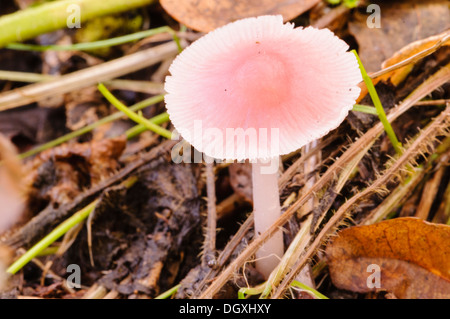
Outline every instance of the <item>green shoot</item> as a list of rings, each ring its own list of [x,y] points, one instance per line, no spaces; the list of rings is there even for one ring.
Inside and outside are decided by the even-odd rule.
[[[171,296],[177,292],[181,285],[182,284],[178,284],[165,292],[154,298],[155,299],[167,299],[171,297]]]
[[[400,155],[402,154],[402,146],[400,142],[399,142],[391,125],[387,118],[386,114],[377,93],[375,88],[371,79],[368,75],[356,51],[352,50],[357,59],[363,79],[367,87],[368,91],[375,106],[376,111],[379,118],[383,126],[385,131],[393,146],[397,154]]]
[[[7,273],[14,274],[24,267],[27,263],[37,256],[44,252],[48,247],[61,237],[68,231],[72,228],[77,225],[88,217],[94,210],[99,201],[98,199],[92,202],[77,212],[59,225],[18,259],[7,269]],[[137,181],[137,177],[134,176],[129,178],[122,183],[125,187],[129,188]]]
[[[375,107],[365,105],[355,104],[353,107],[352,111],[360,112],[368,114],[377,115],[378,115],[377,111]]]
[[[90,213],[94,210],[99,200],[96,200],[91,203],[76,213],[68,219],[62,223],[40,241],[36,244],[17,260],[7,269],[7,273],[13,274],[17,273],[21,269],[30,261],[37,256],[58,239],[62,236],[69,230],[76,225],[88,217]]]
[[[328,3],[334,5],[339,5],[342,1],[344,5],[348,8],[354,8],[358,6],[359,2],[359,0],[327,0]]]
[[[19,158],[22,159],[32,156],[50,148],[54,147],[87,133],[104,124],[120,119],[124,115],[120,112],[118,112],[103,118],[96,122],[86,126],[80,129],[67,134],[60,137],[47,143],[41,145],[19,155]],[[163,95],[158,95],[142,101],[128,108],[132,111],[137,111],[149,106],[163,101],[164,97]],[[168,121],[168,113],[163,113],[148,120],[156,125],[164,123]],[[127,137],[131,138],[135,136],[143,131],[142,125],[138,125],[139,129],[136,129],[133,134],[129,137],[127,133]]]
[[[172,139],[172,132],[169,131],[157,125],[145,118],[137,114],[131,110],[117,99],[101,82],[98,86],[99,90],[107,100],[119,110],[121,111],[131,119],[137,123],[142,125],[146,127],[146,129],[150,130],[168,139]]]
[[[238,299],[246,299],[247,296],[257,295],[261,294],[264,291],[266,284],[265,282],[255,287],[248,287],[239,289],[238,294]]]
[[[73,51],[77,50],[80,51],[95,50],[97,49],[115,46],[149,37],[157,34],[166,33],[171,34],[180,52],[182,49],[179,38],[174,30],[167,26],[157,28],[138,32],[114,38],[92,42],[80,43],[69,45],[37,45],[18,43],[12,43],[7,45],[6,48],[15,50],[36,51],[42,52],[50,50],[57,51]]]
[[[147,130],[146,126],[142,124],[139,124],[131,128],[124,133],[127,139],[129,140],[142,133]],[[158,125],[169,121],[169,115],[166,111],[150,119],[151,122]]]
[[[291,287],[295,287],[299,288],[304,291],[312,295],[318,299],[330,299],[316,290],[296,280],[295,280],[291,283]]]

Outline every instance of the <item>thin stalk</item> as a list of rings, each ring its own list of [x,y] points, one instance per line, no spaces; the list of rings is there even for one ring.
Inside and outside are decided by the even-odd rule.
[[[146,131],[148,131],[147,130],[146,126],[142,124],[139,124],[131,128],[124,133],[125,135],[128,140],[133,138],[138,135]],[[169,121],[169,114],[166,112],[164,112],[148,120],[155,124],[159,125],[165,123]]]
[[[70,140],[77,137],[90,132],[96,128],[104,124],[120,119],[124,115],[120,112],[117,112],[101,119],[98,121],[73,132],[69,133],[51,141],[41,145],[19,155],[19,158],[22,159],[29,157],[51,148],[57,146]],[[142,101],[128,108],[132,111],[137,111],[149,106],[160,102],[164,100],[164,95],[158,95]],[[156,125],[161,124],[168,121],[168,113],[163,113],[148,120]],[[127,136],[127,138],[132,138],[138,134],[142,133],[144,125],[138,125],[134,130],[130,132],[131,129],[125,133]]]
[[[181,284],[178,284],[165,292],[154,298],[155,299],[166,299],[170,297],[178,291],[178,290],[181,286]]]
[[[394,131],[390,123],[387,118],[386,114],[379,98],[376,90],[371,79],[368,75],[356,51],[352,50],[357,59],[363,79],[366,85],[377,112],[377,114],[383,126],[385,131],[391,142],[397,154],[400,155],[402,154],[402,145],[398,140]]]
[[[238,299],[246,299],[246,296],[252,296],[261,294],[264,291],[265,283],[263,283],[255,287],[247,287],[239,289],[238,294]]]
[[[276,158],[267,165],[259,161],[252,163],[253,206],[254,216],[254,220],[255,238],[257,238],[268,229],[270,228],[275,221],[279,219],[281,212],[278,183],[278,159]],[[256,268],[267,280],[273,270],[277,267],[284,252],[283,235],[279,229],[274,236],[263,243],[256,253],[256,260],[255,262]]]
[[[71,229],[87,218],[94,210],[99,201],[100,200],[96,199],[85,207],[74,214],[66,220],[59,225],[52,231],[36,244],[17,260],[7,269],[7,273],[14,274],[18,272],[21,269],[30,261],[41,253],[57,240],[61,237]],[[122,184],[124,187],[129,188],[137,181],[137,177],[133,176],[124,181]]]
[[[147,129],[152,131],[168,139],[172,139],[172,132],[169,131],[153,123],[147,119],[137,114],[131,110],[117,99],[101,82],[98,86],[99,90],[106,99],[119,110],[123,112],[126,115],[132,120],[139,124],[144,125]]]
[[[110,47],[119,45],[138,40],[158,34],[165,33],[170,33],[173,37],[179,48],[181,48],[180,41],[174,30],[167,26],[157,28],[138,32],[135,33],[108,39],[90,42],[71,44],[73,45],[38,45],[18,43],[12,43],[7,45],[6,48],[16,50],[33,51],[37,51],[41,52],[50,50],[55,51],[79,51],[94,50],[102,48]]]
[[[21,42],[35,37],[39,35],[60,29],[69,27],[69,23],[78,18],[80,23],[99,16],[108,15],[130,10],[151,4],[155,0],[62,0],[49,2],[22,10],[0,17],[0,48],[5,46],[13,42]]]
[[[10,71],[0,70],[0,80],[3,80],[19,82],[31,83],[44,81],[53,79],[56,77],[53,75],[24,72]]]
[[[88,217],[90,213],[94,210],[99,200],[96,200],[91,203],[76,213],[57,227],[29,250],[17,260],[7,269],[7,273],[14,274],[18,272],[21,269],[29,262],[62,236],[70,229]]]
[[[330,299],[316,290],[296,280],[295,280],[291,283],[291,287],[297,287],[311,294],[317,298],[318,299]]]
[[[368,114],[377,115],[378,115],[378,113],[375,107],[365,105],[355,104],[353,107],[352,111],[360,112]]]

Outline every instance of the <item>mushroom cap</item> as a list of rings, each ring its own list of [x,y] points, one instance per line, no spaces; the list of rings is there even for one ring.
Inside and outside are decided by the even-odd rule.
[[[349,46],[327,29],[295,28],[293,24],[283,24],[282,16],[262,16],[239,20],[212,31],[190,45],[174,60],[169,70],[171,75],[166,78],[165,87],[166,93],[165,100],[168,113],[173,124],[182,137],[200,151],[211,157],[225,160],[266,159],[289,153],[326,134],[340,125],[352,108],[360,92],[358,84],[362,79],[356,57],[348,51]]]

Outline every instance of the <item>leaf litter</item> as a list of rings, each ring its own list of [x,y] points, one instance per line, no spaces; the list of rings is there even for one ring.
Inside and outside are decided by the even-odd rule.
[[[404,156],[397,157],[376,116],[351,111],[345,123],[318,142],[313,149],[283,156],[279,191],[284,214],[261,241],[279,227],[285,227],[286,248],[305,227],[311,227],[309,241],[266,297],[312,298],[309,294],[288,294],[289,287],[296,280],[311,284],[324,295],[331,297],[385,298],[387,293],[398,298],[440,298],[449,296],[449,253],[445,253],[449,221],[449,131],[448,114],[449,90],[448,7],[445,1],[380,2],[383,26],[379,29],[366,28],[366,1],[354,9],[315,1],[264,1],[264,5],[246,1],[235,7],[225,0],[219,5],[193,5],[189,0],[173,7],[173,0],[163,2],[133,11],[132,21],[142,22],[137,29],[170,25],[186,45],[201,34],[240,17],[281,12],[286,20],[304,26],[311,23],[330,28],[359,52],[364,65],[372,73],[378,94],[398,137],[404,144]],[[177,141],[167,141],[149,132],[127,140],[124,133],[132,126],[131,121],[121,120],[122,125],[108,125],[23,161],[24,180],[29,187],[23,218],[1,235],[0,270],[37,242],[57,225],[93,200],[98,198],[97,207],[73,235],[48,247],[57,251],[37,257],[17,274],[7,279],[1,297],[22,298],[29,296],[44,298],[153,298],[168,289],[181,284],[173,298],[237,298],[239,289],[258,287],[263,279],[252,266],[253,255],[259,243],[253,239],[251,205],[251,172],[241,163],[215,165],[218,226],[216,264],[207,267],[201,263],[206,222],[206,184],[203,164],[174,164],[169,153]],[[0,69],[38,73],[56,72],[60,78],[46,83],[29,84],[6,80],[0,81],[0,132],[22,152],[61,135],[97,121],[113,111],[92,85],[99,81],[115,79],[162,82],[176,50],[170,38],[161,35],[105,51],[91,52],[68,51],[57,55],[40,55],[33,52],[18,52],[26,59],[16,59],[16,51],[0,49]],[[82,289],[70,290],[63,284],[67,265],[76,263],[82,268]],[[148,92],[114,86],[114,94],[130,106],[148,97]],[[56,44],[76,41],[81,37],[65,29],[52,36],[39,37],[35,43]],[[372,263],[381,267],[381,289],[367,289],[368,267]],[[149,117],[165,110],[161,102],[142,112]],[[373,105],[362,84],[363,89],[358,104]],[[135,53],[143,50],[153,57],[144,64]],[[120,183],[130,177],[137,179],[129,189]],[[0,14],[10,13],[15,4],[9,1]],[[392,67],[410,57],[412,62],[391,71]],[[315,165],[305,170],[307,158],[315,158]],[[107,17],[94,23],[108,27]],[[127,32],[132,27],[121,20]],[[77,78],[72,73],[86,69]],[[179,23],[187,25],[188,30],[180,29]],[[423,220],[412,218],[418,212]],[[103,37],[112,37],[106,30]]]

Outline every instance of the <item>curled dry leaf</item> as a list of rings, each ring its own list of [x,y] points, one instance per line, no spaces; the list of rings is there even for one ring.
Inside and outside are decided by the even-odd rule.
[[[398,51],[390,58],[386,60],[382,63],[382,69],[386,69],[417,54],[421,54],[425,55],[431,53],[439,47],[434,48],[432,47],[439,46],[450,46],[450,30],[421,40],[413,42],[407,45]],[[406,76],[412,69],[414,62],[408,65],[400,68],[384,75],[381,79],[386,80],[384,79],[390,78],[392,84],[397,85],[403,81]]]
[[[49,200],[53,203],[63,204],[68,202],[75,198],[83,189],[91,187],[98,184],[103,180],[115,172],[120,166],[118,159],[125,148],[126,144],[126,139],[123,135],[118,137],[99,140],[83,143],[64,144],[41,153],[28,163],[27,168],[28,174],[26,178],[27,182],[30,186],[32,198],[33,202],[45,200]]]
[[[244,0],[238,1],[224,0],[220,1],[206,0],[160,0],[162,7],[176,20],[192,29],[203,32],[208,32],[236,20],[249,17],[264,15],[282,15],[285,21],[291,20],[316,5],[321,0],[299,0],[295,1],[289,0]]]
[[[440,33],[446,30],[450,27],[450,11],[447,0],[409,0],[407,1],[385,1],[379,2],[378,7],[375,11],[370,11],[361,13],[357,11],[349,23],[349,31],[355,38],[359,47],[359,55],[367,71],[372,72],[379,70],[381,65],[384,60],[390,57],[399,49],[415,41],[423,39]],[[376,25],[377,19],[380,24]]]
[[[398,218],[367,226],[361,226],[351,227],[340,232],[326,250],[330,273],[333,283],[337,288],[363,293],[374,291],[389,291],[399,298],[450,298],[450,237],[450,226],[439,224],[434,224],[415,218]]]
[[[450,30],[445,31],[445,32],[422,39],[408,44],[397,51],[389,58],[384,61],[381,65],[382,69],[379,71],[372,73],[374,86],[381,81],[388,81],[397,87],[407,76],[413,69],[416,62],[443,47],[450,47]],[[368,93],[367,88],[363,81],[358,85],[361,89],[360,97],[357,100],[358,104]],[[401,64],[405,66],[395,67]]]

